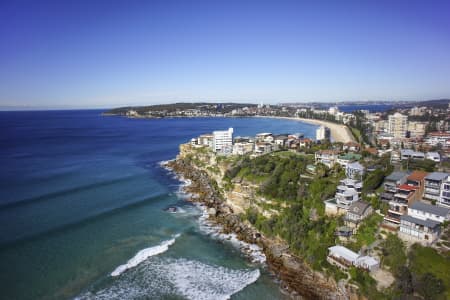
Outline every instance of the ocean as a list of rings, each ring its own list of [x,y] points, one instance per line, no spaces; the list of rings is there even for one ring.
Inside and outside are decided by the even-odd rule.
[[[316,126],[295,121],[257,118],[132,119],[102,116],[99,110],[65,111],[0,112],[0,265],[1,299],[228,299],[284,299],[274,278],[262,263],[254,262],[243,254],[236,241],[223,239],[202,223],[202,211],[187,201],[180,189],[182,182],[161,166],[160,162],[176,158],[179,145],[202,133],[234,127],[235,135],[253,135],[261,131],[278,133],[301,132],[310,137],[314,136]],[[164,210],[169,206],[180,207],[175,214]]]

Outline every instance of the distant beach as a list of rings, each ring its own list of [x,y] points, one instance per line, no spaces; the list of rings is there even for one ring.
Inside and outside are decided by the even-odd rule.
[[[322,125],[330,128],[332,138],[335,142],[339,142],[346,143],[351,141],[356,142],[356,141],[352,134],[350,130],[347,126],[326,121],[314,119],[299,118],[287,117],[265,116],[259,116],[265,118],[272,118],[292,120],[298,121],[310,124],[318,125]]]

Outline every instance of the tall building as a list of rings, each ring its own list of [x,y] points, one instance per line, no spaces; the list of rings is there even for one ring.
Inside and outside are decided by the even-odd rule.
[[[331,133],[330,128],[324,126],[320,126],[320,127],[316,129],[316,140],[322,140],[326,139],[330,140]]]
[[[228,130],[224,131],[214,131],[213,134],[213,150],[214,152],[218,152],[226,154],[228,154],[232,152],[232,142],[233,128],[229,128]]]
[[[398,113],[392,114],[394,115],[389,115],[388,120],[388,132],[394,136],[396,138],[402,138],[406,137],[407,129],[408,131],[408,120],[407,116],[401,114],[397,112]]]

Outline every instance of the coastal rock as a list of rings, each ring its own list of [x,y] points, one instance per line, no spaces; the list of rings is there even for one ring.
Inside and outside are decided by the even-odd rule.
[[[275,240],[265,237],[248,223],[243,222],[239,216],[234,212],[236,208],[238,213],[245,210],[241,207],[237,207],[235,203],[231,208],[228,198],[226,202],[224,197],[215,187],[221,184],[219,181],[213,184],[212,179],[205,170],[199,169],[190,159],[182,159],[189,155],[188,148],[179,147],[185,151],[178,156],[176,160],[171,162],[169,166],[178,174],[191,181],[193,183],[186,188],[187,192],[198,195],[191,200],[202,203],[208,207],[207,211],[210,219],[222,225],[224,233],[235,233],[239,239],[248,243],[259,245],[266,256],[269,269],[277,275],[281,282],[281,287],[294,299],[329,299],[338,300],[349,299],[351,295],[357,295],[357,293],[350,293],[346,290],[340,289],[334,279],[316,271],[315,271],[300,258],[290,253],[288,245],[284,242],[279,240]],[[238,198],[238,202],[244,201],[248,196],[242,195]],[[251,188],[245,186],[246,191],[241,189],[242,194],[246,194]]]

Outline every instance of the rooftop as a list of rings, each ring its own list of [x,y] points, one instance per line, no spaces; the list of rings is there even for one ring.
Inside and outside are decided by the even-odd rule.
[[[331,255],[336,255],[343,258],[348,261],[353,262],[360,256],[356,253],[345,247],[338,245],[336,245],[328,248],[330,252]]]
[[[427,212],[432,214],[437,215],[444,217],[445,217],[450,214],[450,209],[438,206],[427,204],[423,202],[416,202],[412,204],[410,208],[413,209],[422,211]]]
[[[424,179],[428,174],[427,172],[421,171],[416,171],[418,170],[414,171],[409,175],[407,179],[409,180],[416,181],[420,181]]]
[[[440,225],[440,223],[429,219],[424,220],[412,217],[412,216],[407,215],[403,215],[399,218],[402,220],[412,223],[424,226],[430,228],[434,228]]]
[[[386,180],[392,181],[396,181],[400,180],[405,177],[409,175],[408,173],[404,172],[403,172],[398,171],[394,172],[388,176],[387,175]]]
[[[352,162],[354,163],[349,163],[347,166],[347,168],[357,169],[362,170],[364,170],[364,166],[362,165],[358,162]]]
[[[398,188],[398,189],[403,190],[413,191],[417,190],[417,187],[405,184],[401,184],[403,185],[399,185]]]
[[[450,175],[448,173],[440,172],[433,172],[429,174],[424,178],[426,179],[439,181],[444,180]]]
[[[359,201],[352,203],[349,209],[349,212],[358,215],[363,215],[364,213],[370,206],[371,205],[366,202],[362,201]]]

